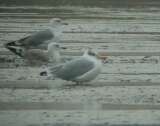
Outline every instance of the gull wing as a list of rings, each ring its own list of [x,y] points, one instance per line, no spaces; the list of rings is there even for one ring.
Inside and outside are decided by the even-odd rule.
[[[84,57],[83,57],[70,61],[69,62],[62,65],[60,65],[50,69],[51,73],[60,78],[66,80],[74,80],[75,78],[80,76],[86,73],[94,68],[94,63],[86,58]]]

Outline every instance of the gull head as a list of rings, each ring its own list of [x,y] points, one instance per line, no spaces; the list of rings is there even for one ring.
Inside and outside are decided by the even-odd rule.
[[[89,50],[88,53],[89,56],[97,57],[97,53],[91,50]]]
[[[59,51],[61,50],[59,49],[66,49],[66,47],[61,47],[59,44],[55,43],[50,43],[48,46],[48,50],[49,60],[53,63],[59,63],[61,59]]]
[[[85,49],[84,54],[84,56],[88,56],[95,57],[97,59],[101,60],[102,62],[106,62],[104,61],[108,58],[106,57],[105,57],[96,51],[93,51],[93,49],[88,47],[89,48]]]
[[[59,44],[55,43],[51,43],[49,44],[48,45],[48,50],[59,50],[60,48]]]
[[[93,48],[87,47],[86,49],[85,47],[84,54],[85,55],[93,57],[97,57],[97,53],[96,52],[91,49]]]
[[[54,18],[50,20],[50,23],[51,27],[58,27],[66,25],[67,25],[69,24],[63,21],[59,18]]]

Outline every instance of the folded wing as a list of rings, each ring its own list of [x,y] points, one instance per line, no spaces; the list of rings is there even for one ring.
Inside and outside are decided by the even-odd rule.
[[[55,75],[60,78],[66,80],[74,80],[75,78],[80,76],[86,73],[94,68],[94,63],[90,61],[83,57],[82,58],[76,59],[64,64],[65,65],[61,65],[51,68],[50,70],[53,75]]]

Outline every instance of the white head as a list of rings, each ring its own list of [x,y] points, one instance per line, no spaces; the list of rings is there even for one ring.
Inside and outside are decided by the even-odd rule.
[[[96,59],[103,60],[101,61],[105,60],[103,56],[100,55],[97,51],[93,51],[93,49],[88,47],[89,48],[85,49],[83,56],[86,56],[95,57]]]
[[[60,52],[59,54],[60,49],[67,49],[64,47],[60,47],[60,45],[56,43],[51,43],[49,44],[48,45],[48,54],[51,62],[56,62],[56,63],[60,61]]]
[[[65,25],[69,25],[63,21],[59,18],[54,18],[50,20],[50,25],[49,29],[54,33],[55,37],[58,37],[59,39],[59,35],[60,37],[62,33]]]
[[[49,43],[48,46],[48,51],[59,51],[60,47],[59,44],[55,43]]]
[[[52,18],[50,21],[50,26],[54,28],[63,27],[61,26],[68,25],[67,23],[63,21],[59,18]]]
[[[85,53],[90,56],[95,57],[97,57],[97,53],[90,49],[88,49]]]
[[[89,55],[89,57],[92,52],[95,53],[91,50],[93,49],[89,47],[86,47],[82,49],[84,53],[84,54],[82,55],[87,56]]]

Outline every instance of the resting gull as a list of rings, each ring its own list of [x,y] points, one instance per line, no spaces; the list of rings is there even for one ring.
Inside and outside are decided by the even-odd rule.
[[[78,58],[72,59],[72,60],[65,63],[54,66],[49,68],[49,71],[52,76],[55,77],[65,80],[70,81],[76,82],[78,84],[85,82],[91,81],[91,80],[95,79],[100,72],[101,70],[102,64],[100,59],[97,58],[99,58],[98,54],[97,54],[90,50],[86,50],[82,56]]]
[[[53,63],[61,62],[59,58],[59,50],[62,49],[66,49],[66,47],[59,46],[59,44],[55,43],[49,43],[48,46],[48,50],[36,49],[29,49],[29,50],[24,48],[11,46],[10,47],[11,52],[13,49],[15,53],[16,53],[23,58],[26,59],[27,63],[34,66],[43,65],[50,63],[55,64]]]

